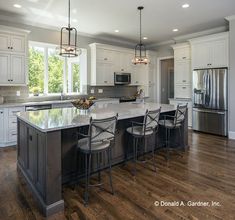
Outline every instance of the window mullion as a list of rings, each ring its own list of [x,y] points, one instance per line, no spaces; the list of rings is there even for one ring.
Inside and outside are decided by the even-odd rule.
[[[48,74],[48,47],[45,47],[44,50],[44,94],[46,94],[47,96],[48,92],[48,77],[49,79]]]

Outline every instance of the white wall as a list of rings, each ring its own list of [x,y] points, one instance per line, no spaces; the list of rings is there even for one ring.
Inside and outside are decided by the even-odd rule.
[[[229,42],[229,54],[230,60],[229,79],[229,84],[228,82],[229,90],[229,121],[229,138],[235,139],[235,95],[234,97],[235,91],[235,49],[235,18],[232,20],[230,20]]]

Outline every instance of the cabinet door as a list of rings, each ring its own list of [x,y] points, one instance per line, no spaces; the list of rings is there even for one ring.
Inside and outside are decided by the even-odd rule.
[[[96,77],[96,85],[111,86],[115,85],[114,84],[114,78],[113,65],[110,63],[105,63],[97,62]]]
[[[187,61],[176,61],[175,64],[175,68],[174,72],[175,82],[177,84],[190,84],[192,80],[191,65],[190,61],[188,60],[189,61],[185,60]]]
[[[192,50],[192,63],[193,69],[197,69],[210,67],[212,63],[211,45],[210,42],[206,42],[204,43],[200,43],[193,45]]]
[[[24,53],[25,51],[25,38],[24,36],[16,35],[12,35],[11,38],[11,49],[12,47],[11,51],[13,52]]]
[[[14,84],[24,84],[25,82],[25,57],[20,55],[12,55],[11,58],[11,83]]]
[[[0,84],[9,84],[10,82],[10,75],[9,77],[10,71],[10,55],[8,55],[3,53],[1,54],[0,55]]]
[[[113,63],[114,54],[112,50],[109,50],[101,48],[97,48],[97,53],[96,51],[97,58],[96,56],[97,61],[99,61],[105,63]]]
[[[228,67],[228,40],[226,39],[222,39],[220,40],[216,40],[218,41],[211,42],[212,58],[212,67]]]
[[[10,36],[6,34],[0,34],[0,50],[5,51],[10,51]]]
[[[0,142],[3,142],[4,140],[4,110],[2,109],[0,109]]]
[[[178,48],[174,50],[174,59],[177,60],[181,61],[185,60],[189,60],[190,58],[190,48],[188,47],[184,47],[186,48]]]
[[[189,85],[176,85],[175,88],[175,98],[191,98],[192,96],[191,86]]]

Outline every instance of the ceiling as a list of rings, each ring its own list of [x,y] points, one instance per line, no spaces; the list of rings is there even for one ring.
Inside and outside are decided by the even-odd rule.
[[[169,40],[175,37],[217,27],[226,25],[225,17],[235,14],[235,0],[71,0],[72,15],[72,25],[76,27],[79,32],[89,34],[98,37],[111,37],[134,42],[138,41],[139,27],[139,13],[136,6],[142,5],[145,7],[142,13],[143,35],[147,37],[146,44],[151,44]],[[35,26],[55,28],[59,28],[63,25],[67,25],[68,0],[0,0],[0,19],[2,19],[30,24]],[[181,8],[183,3],[189,3],[190,7],[186,9]],[[15,8],[12,4],[20,4],[23,8]],[[173,32],[174,27],[180,30],[177,32]],[[113,31],[119,29],[119,34]]]

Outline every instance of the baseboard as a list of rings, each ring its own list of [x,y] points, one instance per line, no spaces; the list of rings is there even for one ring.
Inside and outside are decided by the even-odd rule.
[[[235,139],[235,132],[229,131],[229,139]]]

